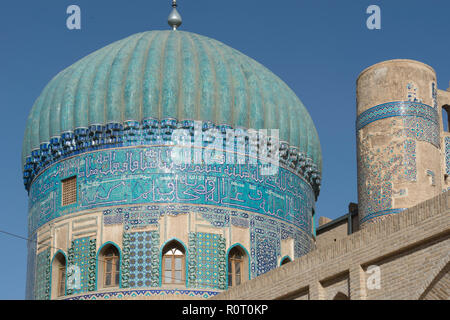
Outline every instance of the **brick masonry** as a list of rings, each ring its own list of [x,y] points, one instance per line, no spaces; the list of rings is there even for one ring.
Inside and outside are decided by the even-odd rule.
[[[265,299],[338,299],[348,298],[354,300],[363,299],[398,299],[405,300],[428,299],[449,299],[448,291],[449,287],[450,235],[450,191],[437,196],[398,214],[390,216],[346,237],[328,245],[321,247],[302,257],[212,298],[228,300]],[[367,283],[371,275],[365,271],[372,265],[380,267],[380,289],[369,289]]]

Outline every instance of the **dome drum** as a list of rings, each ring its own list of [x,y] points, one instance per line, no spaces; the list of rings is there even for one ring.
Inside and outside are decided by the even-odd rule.
[[[93,125],[88,128],[78,128],[73,132],[64,132],[59,140],[55,137],[51,139],[51,143],[42,143],[40,149],[33,151],[31,156],[27,157],[23,173],[24,183],[28,191],[34,178],[49,166],[61,160],[82,153],[103,149],[129,146],[162,145],[171,144],[172,133],[177,128],[188,129],[192,134],[191,140],[193,144],[194,121],[187,120],[179,122],[172,118],[160,121],[147,119],[141,122],[135,121],[126,121],[123,125],[116,123],[112,123],[105,125]],[[306,179],[313,188],[317,197],[320,190],[320,172],[316,164],[297,148],[291,146],[286,142],[280,142],[279,147],[280,163]],[[204,148],[208,145],[208,130],[217,129],[222,135],[225,142],[227,138],[227,131],[231,127],[226,125],[215,126],[211,121],[202,125],[203,135],[202,139]],[[239,139],[248,139],[248,131],[241,128],[235,130],[234,135]],[[246,148],[246,157],[250,156]]]

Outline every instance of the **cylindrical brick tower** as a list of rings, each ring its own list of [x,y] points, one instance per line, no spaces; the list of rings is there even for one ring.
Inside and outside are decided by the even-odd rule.
[[[357,81],[357,116],[356,125],[358,176],[358,191],[360,223],[362,227],[368,223],[384,218],[388,215],[398,213],[438,194],[441,189],[441,180],[437,176],[440,172],[440,131],[437,104],[436,72],[429,66],[419,62],[410,60],[390,60],[373,65],[362,72]]]

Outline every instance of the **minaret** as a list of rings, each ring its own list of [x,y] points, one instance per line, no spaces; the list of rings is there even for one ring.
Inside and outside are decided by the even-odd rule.
[[[357,81],[357,119],[356,123],[358,175],[358,190],[360,223],[362,227],[367,223],[381,219],[391,214],[395,214],[439,194],[441,190],[440,165],[440,123],[437,105],[437,88],[435,71],[429,66],[419,62],[410,60],[392,60],[379,63],[368,68],[361,73]]]

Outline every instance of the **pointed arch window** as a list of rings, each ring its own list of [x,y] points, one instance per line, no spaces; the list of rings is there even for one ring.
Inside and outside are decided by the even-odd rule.
[[[450,105],[444,105],[442,108],[442,115],[443,131],[446,132],[450,132]]]
[[[163,284],[181,284],[185,281],[184,277],[185,271],[185,251],[183,247],[178,241],[172,241],[164,247],[162,263],[163,263]]]
[[[335,296],[333,299],[334,300],[349,300],[349,297],[345,294],[339,291]]]
[[[99,266],[101,266],[98,271],[99,271],[99,277],[100,283],[102,288],[116,287],[120,287],[120,255],[118,250],[113,244],[108,244],[102,249],[99,255]]]
[[[289,257],[285,257],[285,259],[284,257],[280,264],[281,265],[287,264],[287,263],[291,262],[291,259]]]
[[[244,282],[248,275],[246,271],[248,263],[247,260],[247,256],[244,251],[240,247],[236,246],[230,250],[228,257],[228,286],[230,287],[239,285]]]
[[[59,251],[55,256],[52,263],[52,298],[60,297],[65,295],[66,285],[66,259],[64,255]]]
[[[58,270],[58,297],[66,295],[65,294],[65,283],[66,273],[66,269],[65,265],[61,265]]]

